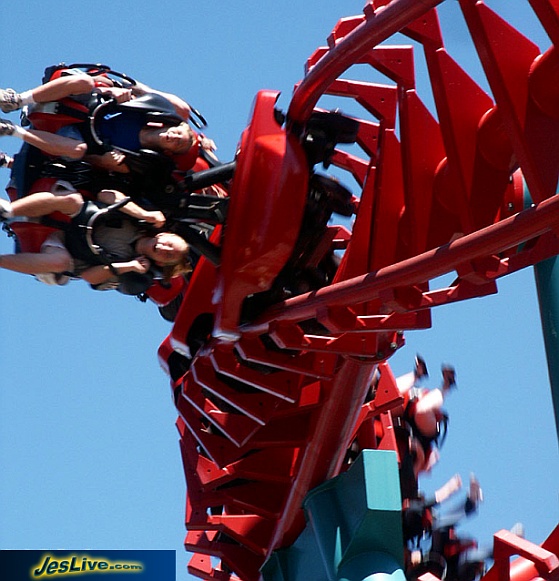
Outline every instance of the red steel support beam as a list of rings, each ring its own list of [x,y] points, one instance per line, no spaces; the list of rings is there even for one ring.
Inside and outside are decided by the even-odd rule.
[[[362,405],[376,365],[347,359],[333,382],[328,386],[329,394],[324,398],[325,403],[317,420],[312,439],[305,450],[300,469],[292,485],[291,490],[283,509],[282,515],[277,524],[269,548],[270,552],[280,547],[292,545],[304,524],[304,515],[301,510],[302,502],[309,490],[338,474],[344,456],[339,452],[348,449],[353,433],[353,428],[360,414]],[[342,422],[332,422],[333,417],[342,418]]]
[[[537,572],[543,579],[550,580],[555,580],[559,579],[559,558],[553,553],[524,539],[517,536],[510,532],[505,530],[501,530],[494,535],[494,559],[499,581],[511,581],[510,565],[509,560],[511,556],[518,555],[533,563]]]

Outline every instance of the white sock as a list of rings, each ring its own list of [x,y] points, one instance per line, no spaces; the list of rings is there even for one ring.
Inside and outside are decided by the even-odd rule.
[[[27,105],[34,104],[35,102],[34,98],[33,97],[32,90],[28,90],[21,93],[20,92],[21,104],[22,106]]]
[[[2,212],[4,216],[4,218],[12,218],[13,216],[12,206],[10,202],[4,199],[0,199],[0,209]]]

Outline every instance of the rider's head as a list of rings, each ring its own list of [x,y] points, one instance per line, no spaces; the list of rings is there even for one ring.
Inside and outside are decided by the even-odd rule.
[[[170,154],[181,154],[190,150],[196,141],[196,134],[187,122],[183,122],[178,125],[168,126],[160,124],[149,124],[144,128],[142,138],[143,145]]]
[[[153,236],[142,238],[139,250],[163,270],[165,280],[166,279],[189,272],[191,268],[189,256],[189,245],[185,240],[176,234],[169,232],[160,232]]]

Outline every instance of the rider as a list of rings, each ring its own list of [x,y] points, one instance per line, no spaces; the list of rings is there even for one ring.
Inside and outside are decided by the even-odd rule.
[[[399,391],[404,398],[404,403],[399,412],[394,413],[410,431],[411,441],[411,451],[415,458],[414,465],[414,474],[415,478],[422,472],[428,472],[438,460],[438,448],[446,432],[448,417],[443,408],[445,398],[448,393],[456,384],[456,375],[453,367],[446,365],[442,366],[443,385],[436,389],[426,389],[418,387],[418,381],[428,376],[425,360],[417,356],[414,372],[401,376],[396,380]]]
[[[115,83],[106,75],[92,76],[79,68],[66,68],[61,65],[55,67],[51,79],[39,86],[24,92],[18,93],[12,89],[0,89],[0,110],[5,113],[16,111],[27,105],[57,101],[72,95],[82,95],[90,93],[96,87],[101,87],[108,91]],[[178,115],[185,119],[189,118],[191,111],[190,106],[179,97],[173,94],[156,90],[135,80],[135,84],[125,91],[131,92],[138,96],[147,92],[159,94],[164,97],[172,103]]]
[[[417,579],[426,572],[430,572],[440,579],[444,578],[450,581],[473,581],[483,572],[485,560],[491,556],[491,551],[485,551],[477,548],[477,542],[472,539],[460,538],[456,533],[456,527],[461,520],[474,514],[484,497],[478,481],[472,473],[468,492],[464,501],[449,510],[443,512],[438,506],[458,491],[463,486],[459,475],[454,476],[429,499],[420,494],[416,498],[404,500],[403,513],[403,527],[406,546],[406,577],[411,580]],[[431,537],[430,549],[423,554],[420,547],[421,540]]]
[[[187,123],[191,110],[190,106],[178,96],[153,89],[135,81],[127,87],[114,87],[110,78],[105,75],[93,76],[79,69],[57,69],[56,74],[61,75],[29,91],[17,93],[12,89],[0,89],[0,109],[5,112],[15,111],[23,106],[62,100],[67,97],[89,95],[100,95],[95,102],[103,105],[103,110],[92,129],[86,117],[80,122],[62,127],[57,134],[35,128],[28,129],[20,127],[5,119],[0,120],[0,135],[13,135],[52,156],[81,159],[88,155],[87,160],[103,169],[125,173],[130,171],[126,164],[126,157],[122,150],[136,153],[140,148],[158,151],[174,157],[182,163],[185,154],[191,150],[195,144],[209,152],[216,150],[213,141],[196,134]]]
[[[60,212],[66,220],[48,222],[58,228],[44,242],[39,253],[26,252],[15,254],[0,255],[0,267],[21,273],[39,275],[68,274],[81,277],[97,289],[117,288],[120,282],[130,282],[130,277],[123,276],[130,272],[145,276],[153,265],[160,271],[165,281],[190,270],[189,246],[184,239],[174,233],[157,230],[165,224],[165,216],[160,211],[148,211],[129,201],[120,208],[120,212],[98,212],[106,205],[127,201],[123,194],[114,190],[103,190],[97,194],[98,202],[86,201],[70,185],[59,182],[59,194],[50,192],[39,192],[15,201],[11,204],[2,199],[0,206],[0,215],[3,219],[25,215],[33,219],[54,212]],[[142,226],[140,220],[148,225]]]

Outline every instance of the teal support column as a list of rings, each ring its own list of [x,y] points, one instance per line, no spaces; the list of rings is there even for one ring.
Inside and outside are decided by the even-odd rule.
[[[550,383],[552,400],[554,412],[557,436],[559,441],[559,267],[558,258],[555,257],[534,265],[534,270],[540,315]],[[524,208],[529,207],[533,202],[527,186],[524,181]]]
[[[347,472],[319,486],[308,494],[303,504],[308,524],[293,546],[275,552],[263,567],[262,574],[265,581],[371,581],[405,581],[403,570],[403,544],[400,489],[397,459],[394,451],[364,450]]]
[[[558,258],[554,257],[535,265],[534,269],[545,349],[551,388],[552,402],[554,410],[557,435],[559,440],[559,262]]]

